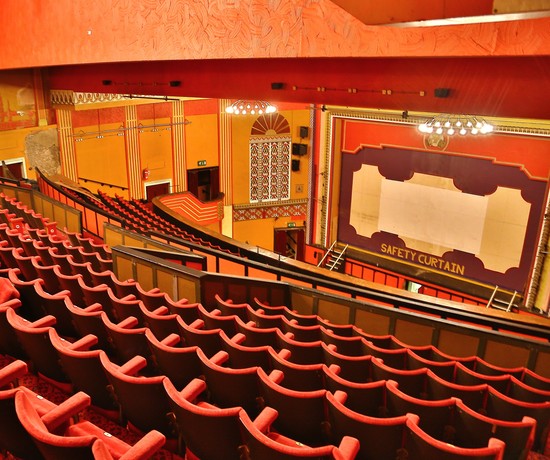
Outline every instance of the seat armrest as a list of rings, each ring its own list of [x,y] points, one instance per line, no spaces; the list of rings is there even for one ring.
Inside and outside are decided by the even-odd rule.
[[[133,316],[129,316],[123,320],[118,323],[117,326],[126,329],[130,329],[138,325],[138,320],[137,318]]]
[[[87,334],[87,335],[70,344],[69,347],[71,350],[80,351],[87,351],[91,347],[97,344],[98,340],[97,336],[91,334]]]
[[[29,324],[29,326],[34,328],[45,327],[50,327],[55,325],[56,323],[56,318],[52,315],[47,315]]]
[[[180,392],[181,397],[182,397],[188,401],[192,401],[196,400],[199,395],[206,390],[206,385],[205,381],[197,378],[195,378],[185,386]]]
[[[163,345],[170,346],[174,346],[180,342],[181,341],[181,337],[177,334],[176,333],[172,333],[160,341]]]
[[[269,407],[265,407],[261,412],[255,419],[253,422],[256,427],[264,434],[268,432],[273,422],[277,419],[278,415],[278,411],[273,408]]]
[[[337,450],[339,455],[335,455],[335,458],[340,458],[343,460],[351,460],[355,459],[359,451],[360,447],[359,441],[357,439],[350,436],[344,436],[341,441]]]
[[[26,374],[28,370],[27,364],[21,360],[16,360],[11,363],[0,369],[0,388],[6,387],[12,382]]]
[[[162,448],[166,441],[166,437],[161,433],[155,430],[152,430],[146,434],[123,455],[121,456],[119,460],[145,460],[151,458],[158,450]]]
[[[54,431],[61,425],[80,412],[87,408],[91,403],[91,397],[83,392],[78,392],[45,414],[41,418],[43,423],[45,424],[49,431]]]
[[[139,371],[147,366],[147,362],[145,358],[141,356],[137,355],[132,358],[125,363],[117,369],[124,374],[130,376],[136,375]]]
[[[215,364],[220,366],[224,363],[229,360],[229,355],[226,351],[222,350],[221,350],[209,359]]]
[[[284,377],[284,373],[282,371],[275,369],[276,370],[272,370],[269,375],[269,379],[278,384],[279,384],[283,381]]]

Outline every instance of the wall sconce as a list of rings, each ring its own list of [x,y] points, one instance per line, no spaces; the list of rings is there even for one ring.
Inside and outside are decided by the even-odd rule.
[[[494,129],[493,125],[489,124],[482,117],[471,115],[440,114],[433,117],[418,126],[419,131],[426,134],[431,134],[433,133],[441,135],[445,134],[450,136],[457,134],[463,136],[469,134],[469,135],[486,134],[491,133]]]
[[[237,100],[232,104],[225,108],[226,113],[237,115],[256,115],[256,114],[260,115],[266,113],[273,113],[277,111],[277,108],[268,102],[264,101],[255,101]]]
[[[150,176],[150,169],[148,168],[144,168],[142,171],[142,178],[143,180],[147,180]]]

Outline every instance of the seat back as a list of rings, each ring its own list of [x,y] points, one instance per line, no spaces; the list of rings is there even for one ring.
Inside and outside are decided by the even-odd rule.
[[[57,352],[62,368],[74,386],[76,390],[83,391],[91,397],[93,405],[106,410],[113,411],[117,409],[117,405],[108,389],[109,381],[99,358],[100,350],[75,350],[70,347],[68,342],[61,339],[55,330],[50,329],[49,333],[51,342]]]
[[[164,376],[146,377],[140,377],[127,375],[119,370],[118,366],[111,362],[105,353],[101,352],[100,359],[108,378],[114,395],[119,405],[124,418],[135,427],[143,432],[158,430],[168,438],[176,438],[174,427],[167,416],[171,409],[166,392],[163,385]]]
[[[359,440],[360,449],[357,458],[363,460],[396,459],[398,451],[401,447],[408,417],[407,415],[397,417],[385,418],[372,417],[357,413],[344,405],[331,392],[327,392],[326,396],[328,412],[328,418],[331,429],[331,438],[333,442],[337,442],[345,436],[351,436]]]
[[[260,395],[258,384],[257,367],[241,369],[235,369],[222,366],[209,359],[200,349],[197,349],[197,354],[200,360],[202,372],[206,382],[212,403],[223,408],[236,407],[240,406],[250,414],[256,415],[259,412],[260,406],[258,399]],[[214,357],[219,357],[223,352]]]
[[[505,446],[503,441],[493,438],[490,439],[487,447],[475,448],[462,448],[435,439],[427,434],[410,418],[407,422],[406,436],[400,458],[405,458],[408,460],[462,460],[466,459],[487,460],[502,460]]]
[[[198,390],[187,391],[185,390],[178,392],[167,377],[164,381],[164,386],[170,399],[170,406],[175,418],[180,444],[184,443],[187,450],[192,453],[192,458],[215,460],[240,460],[239,447],[242,443],[239,417],[240,407],[234,407],[225,409],[206,404],[197,404],[192,400],[188,400],[184,395],[191,393],[194,397]],[[198,386],[200,391],[206,389],[206,384],[198,379],[189,384],[192,386]],[[179,452],[183,453],[181,447]]]
[[[200,361],[197,355],[197,347],[178,347],[166,344],[166,340],[160,342],[150,330],[146,330],[145,335],[147,339],[153,360],[160,373],[168,377],[176,388],[180,390],[188,384],[192,379],[200,377],[201,371]],[[174,336],[175,340],[170,341],[174,345],[181,344],[179,336]]]
[[[278,416],[273,425],[278,432],[299,442],[312,446],[319,446],[327,443],[327,426],[325,412],[325,398],[326,390],[308,391],[296,391],[287,389],[272,380],[262,369],[258,368],[258,372],[261,396],[263,400],[263,405],[271,407],[278,412]]]
[[[453,437],[449,442],[462,447],[482,447],[487,445],[491,436],[499,439],[505,443],[504,460],[523,460],[527,458],[534,442],[536,427],[536,421],[529,417],[523,417],[521,421],[515,422],[504,421],[484,416],[464,405],[461,401],[457,400],[456,407],[456,411],[453,423],[454,432]]]
[[[19,420],[29,434],[44,459],[49,460],[72,460],[76,459],[93,460],[92,446],[97,439],[95,436],[66,436],[50,433],[33,406],[27,395],[23,392],[17,392],[15,396],[15,408]]]
[[[29,390],[15,387],[0,390],[0,449],[10,452],[11,454],[20,458],[40,458],[40,454],[33,442],[31,437],[22,425],[17,416],[15,409],[15,394],[19,391]],[[0,385],[4,387],[24,375],[27,371],[27,366],[22,360],[17,360],[0,369]],[[50,402],[52,409],[54,405]]]

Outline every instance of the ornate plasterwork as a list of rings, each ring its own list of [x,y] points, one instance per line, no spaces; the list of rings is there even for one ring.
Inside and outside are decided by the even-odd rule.
[[[233,220],[237,221],[285,217],[295,217],[306,216],[308,199],[304,199],[302,200],[290,200],[283,203],[274,203],[258,205],[259,204],[249,204],[235,205],[233,211]]]
[[[88,105],[100,103],[102,104],[106,103],[128,101],[132,99],[126,95],[109,93],[99,93],[77,92],[70,90],[52,90],[50,93],[50,97],[51,103],[55,106],[69,106]]]

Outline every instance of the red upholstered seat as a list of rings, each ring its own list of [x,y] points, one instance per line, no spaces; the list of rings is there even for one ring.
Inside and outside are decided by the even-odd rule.
[[[338,375],[342,378],[357,383],[361,383],[370,382],[374,379],[372,367],[373,367],[372,359],[373,359],[372,355],[352,356],[348,356],[341,354],[331,346],[327,345],[323,342],[322,346],[324,357],[324,363],[328,366],[337,365],[339,369]]]
[[[18,392],[15,397],[15,406],[18,417],[24,427],[31,436],[34,443],[44,458],[48,460],[97,459],[111,459],[115,458],[125,460],[147,459],[164,445],[165,438],[161,433],[153,431],[148,433],[133,446],[129,445],[88,421],[83,421],[71,424],[65,429],[60,432],[55,431],[57,427],[88,406],[90,402],[90,398],[82,392],[77,393],[64,403],[41,416],[37,412],[26,393]]]
[[[45,399],[23,386],[17,386],[17,380],[22,377],[27,373],[27,367],[26,363],[20,360],[16,360],[7,365],[0,370],[0,414],[0,449],[20,458],[40,458],[40,455],[30,436],[22,425],[17,416],[15,409],[15,394],[19,391],[24,391],[29,393],[39,414],[43,414],[55,407],[55,404]]]
[[[182,346],[181,337],[176,334],[172,334],[160,340],[153,334],[151,330],[146,330],[145,334],[151,352],[152,358],[159,372],[168,377],[176,388],[180,390],[194,378],[198,378],[201,374],[201,368],[200,361],[197,355],[197,347],[188,347]]]
[[[360,448],[356,458],[364,460],[399,459],[398,453],[402,446],[403,437],[406,430],[406,423],[410,416],[406,415],[386,418],[374,417],[358,413],[345,406],[346,394],[341,392],[332,393],[327,391],[326,397],[328,408],[328,418],[331,430],[330,434],[334,443],[347,436],[358,439]],[[432,459],[426,456],[425,460]]]
[[[208,404],[201,403],[201,395],[207,390],[205,382],[199,379],[195,379],[179,392],[169,379],[165,378],[163,382],[166,391],[170,399],[170,405],[177,429],[179,441],[179,453],[184,454],[186,450],[188,459],[233,460],[240,460],[239,447],[242,443],[239,414],[242,409],[238,407],[221,408]]]
[[[354,460],[359,450],[359,444],[358,440],[349,436],[343,437],[339,446],[328,444],[322,446],[312,447],[273,432],[271,428],[278,415],[277,411],[268,407],[253,422],[245,411],[241,411],[239,416],[243,427],[244,443],[241,447],[242,458],[246,460],[250,459],[275,460],[294,460],[308,458],[314,458],[318,460]]]
[[[413,419],[408,419],[405,440],[401,457],[410,460],[461,460],[465,459],[488,460],[503,460],[505,443],[495,438],[490,438],[486,447],[474,448],[463,448],[455,446],[433,438],[424,432]]]
[[[241,369],[237,369],[223,366],[228,358],[227,352],[221,351],[210,359],[206,357],[202,351],[198,348],[197,353],[200,360],[202,372],[204,376],[209,392],[212,403],[223,408],[236,407],[240,406],[253,416],[259,412],[260,406],[258,399],[260,395],[259,391],[258,382],[257,367],[252,367]]]
[[[298,391],[287,389],[278,383],[282,377],[276,371],[269,376],[259,367],[257,371],[259,377],[260,393],[265,407],[272,407],[278,412],[278,416],[273,425],[276,431],[299,442],[312,446],[320,446],[329,443],[328,438],[326,414],[325,389],[313,391]]]

